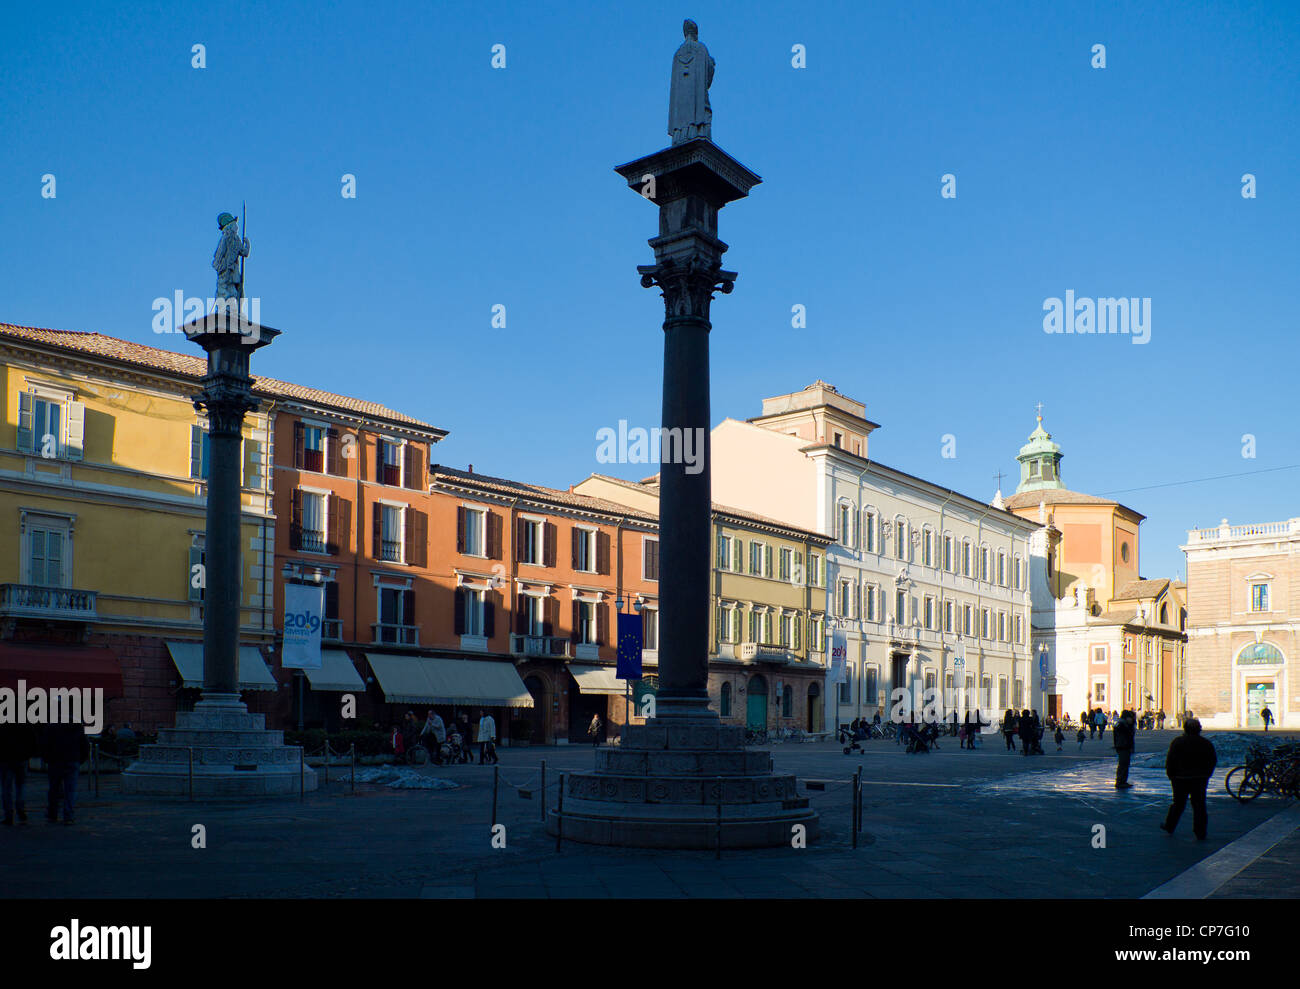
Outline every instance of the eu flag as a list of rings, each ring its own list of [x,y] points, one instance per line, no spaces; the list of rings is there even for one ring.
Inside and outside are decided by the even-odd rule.
[[[638,614],[627,614],[619,613],[617,625],[617,641],[618,645],[616,677],[620,679],[633,680],[642,678],[642,657],[643,629],[642,616]]]

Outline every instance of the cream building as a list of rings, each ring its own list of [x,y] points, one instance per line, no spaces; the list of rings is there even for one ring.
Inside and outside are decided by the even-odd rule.
[[[1188,560],[1188,649],[1186,669],[1187,707],[1208,727],[1263,727],[1258,713],[1266,705],[1274,715],[1276,726],[1300,728],[1300,682],[1295,669],[1300,647],[1300,517],[1284,521],[1231,526],[1225,518],[1217,527],[1189,531],[1187,544],[1181,547]]]
[[[868,455],[868,437],[878,426],[865,418],[865,406],[821,380],[801,391],[763,400],[761,415],[746,422],[726,418],[712,433],[712,482],[715,499],[825,534],[831,539],[826,562],[827,611],[832,655],[843,656],[843,675],[828,682],[826,724],[879,714],[888,719],[895,690],[907,691],[903,708],[920,707],[927,687],[946,698],[945,716],[978,705],[987,720],[1010,706],[1027,704],[1030,681],[1028,563],[1030,534],[1038,527],[1004,510],[874,461]]]

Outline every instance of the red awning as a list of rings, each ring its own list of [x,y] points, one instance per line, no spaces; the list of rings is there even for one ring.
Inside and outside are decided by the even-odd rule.
[[[122,674],[116,654],[109,648],[78,645],[43,645],[0,642],[0,687],[16,689],[19,679],[24,680],[29,688],[103,688],[107,697],[121,697],[123,692]]]

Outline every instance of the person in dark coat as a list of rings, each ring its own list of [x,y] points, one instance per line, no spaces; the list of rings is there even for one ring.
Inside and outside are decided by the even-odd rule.
[[[1034,719],[1029,709],[1024,709],[1018,721],[1018,731],[1022,744],[1022,755],[1029,756],[1036,741],[1037,730],[1034,723]]]
[[[1014,710],[1009,707],[1005,712],[1002,727],[1002,732],[1004,736],[1007,751],[1015,752],[1015,739],[1018,729],[1018,720]]]
[[[82,724],[60,722],[46,725],[41,753],[46,763],[49,780],[46,820],[51,823],[57,823],[59,808],[63,810],[63,823],[70,826],[75,821],[75,791],[80,764],[89,757],[89,742]]]
[[[1117,751],[1118,759],[1115,785],[1117,789],[1128,789],[1133,785],[1128,782],[1128,775],[1131,758],[1135,748],[1135,736],[1134,711],[1125,710],[1115,725],[1112,735],[1114,747]]]
[[[15,812],[20,823],[26,823],[27,819],[24,790],[29,759],[36,754],[37,742],[35,731],[30,724],[0,723],[0,790],[3,806],[3,824],[10,827],[15,821]]]
[[[1172,835],[1189,799],[1193,809],[1193,830],[1199,840],[1207,838],[1208,815],[1206,805],[1206,786],[1217,764],[1217,755],[1212,742],[1202,736],[1200,721],[1194,718],[1187,718],[1184,723],[1184,732],[1170,743],[1166,759],[1166,773],[1172,784],[1173,801],[1161,828]]]
[[[1099,709],[1087,710],[1085,719],[1087,724],[1089,737],[1090,739],[1094,737],[1096,732],[1097,720],[1096,720]]]

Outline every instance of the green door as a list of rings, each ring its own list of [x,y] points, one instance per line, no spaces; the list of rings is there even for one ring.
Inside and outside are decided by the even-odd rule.
[[[750,681],[747,692],[747,726],[752,729],[762,729],[767,727],[767,690],[765,680],[760,676],[755,676]]]

